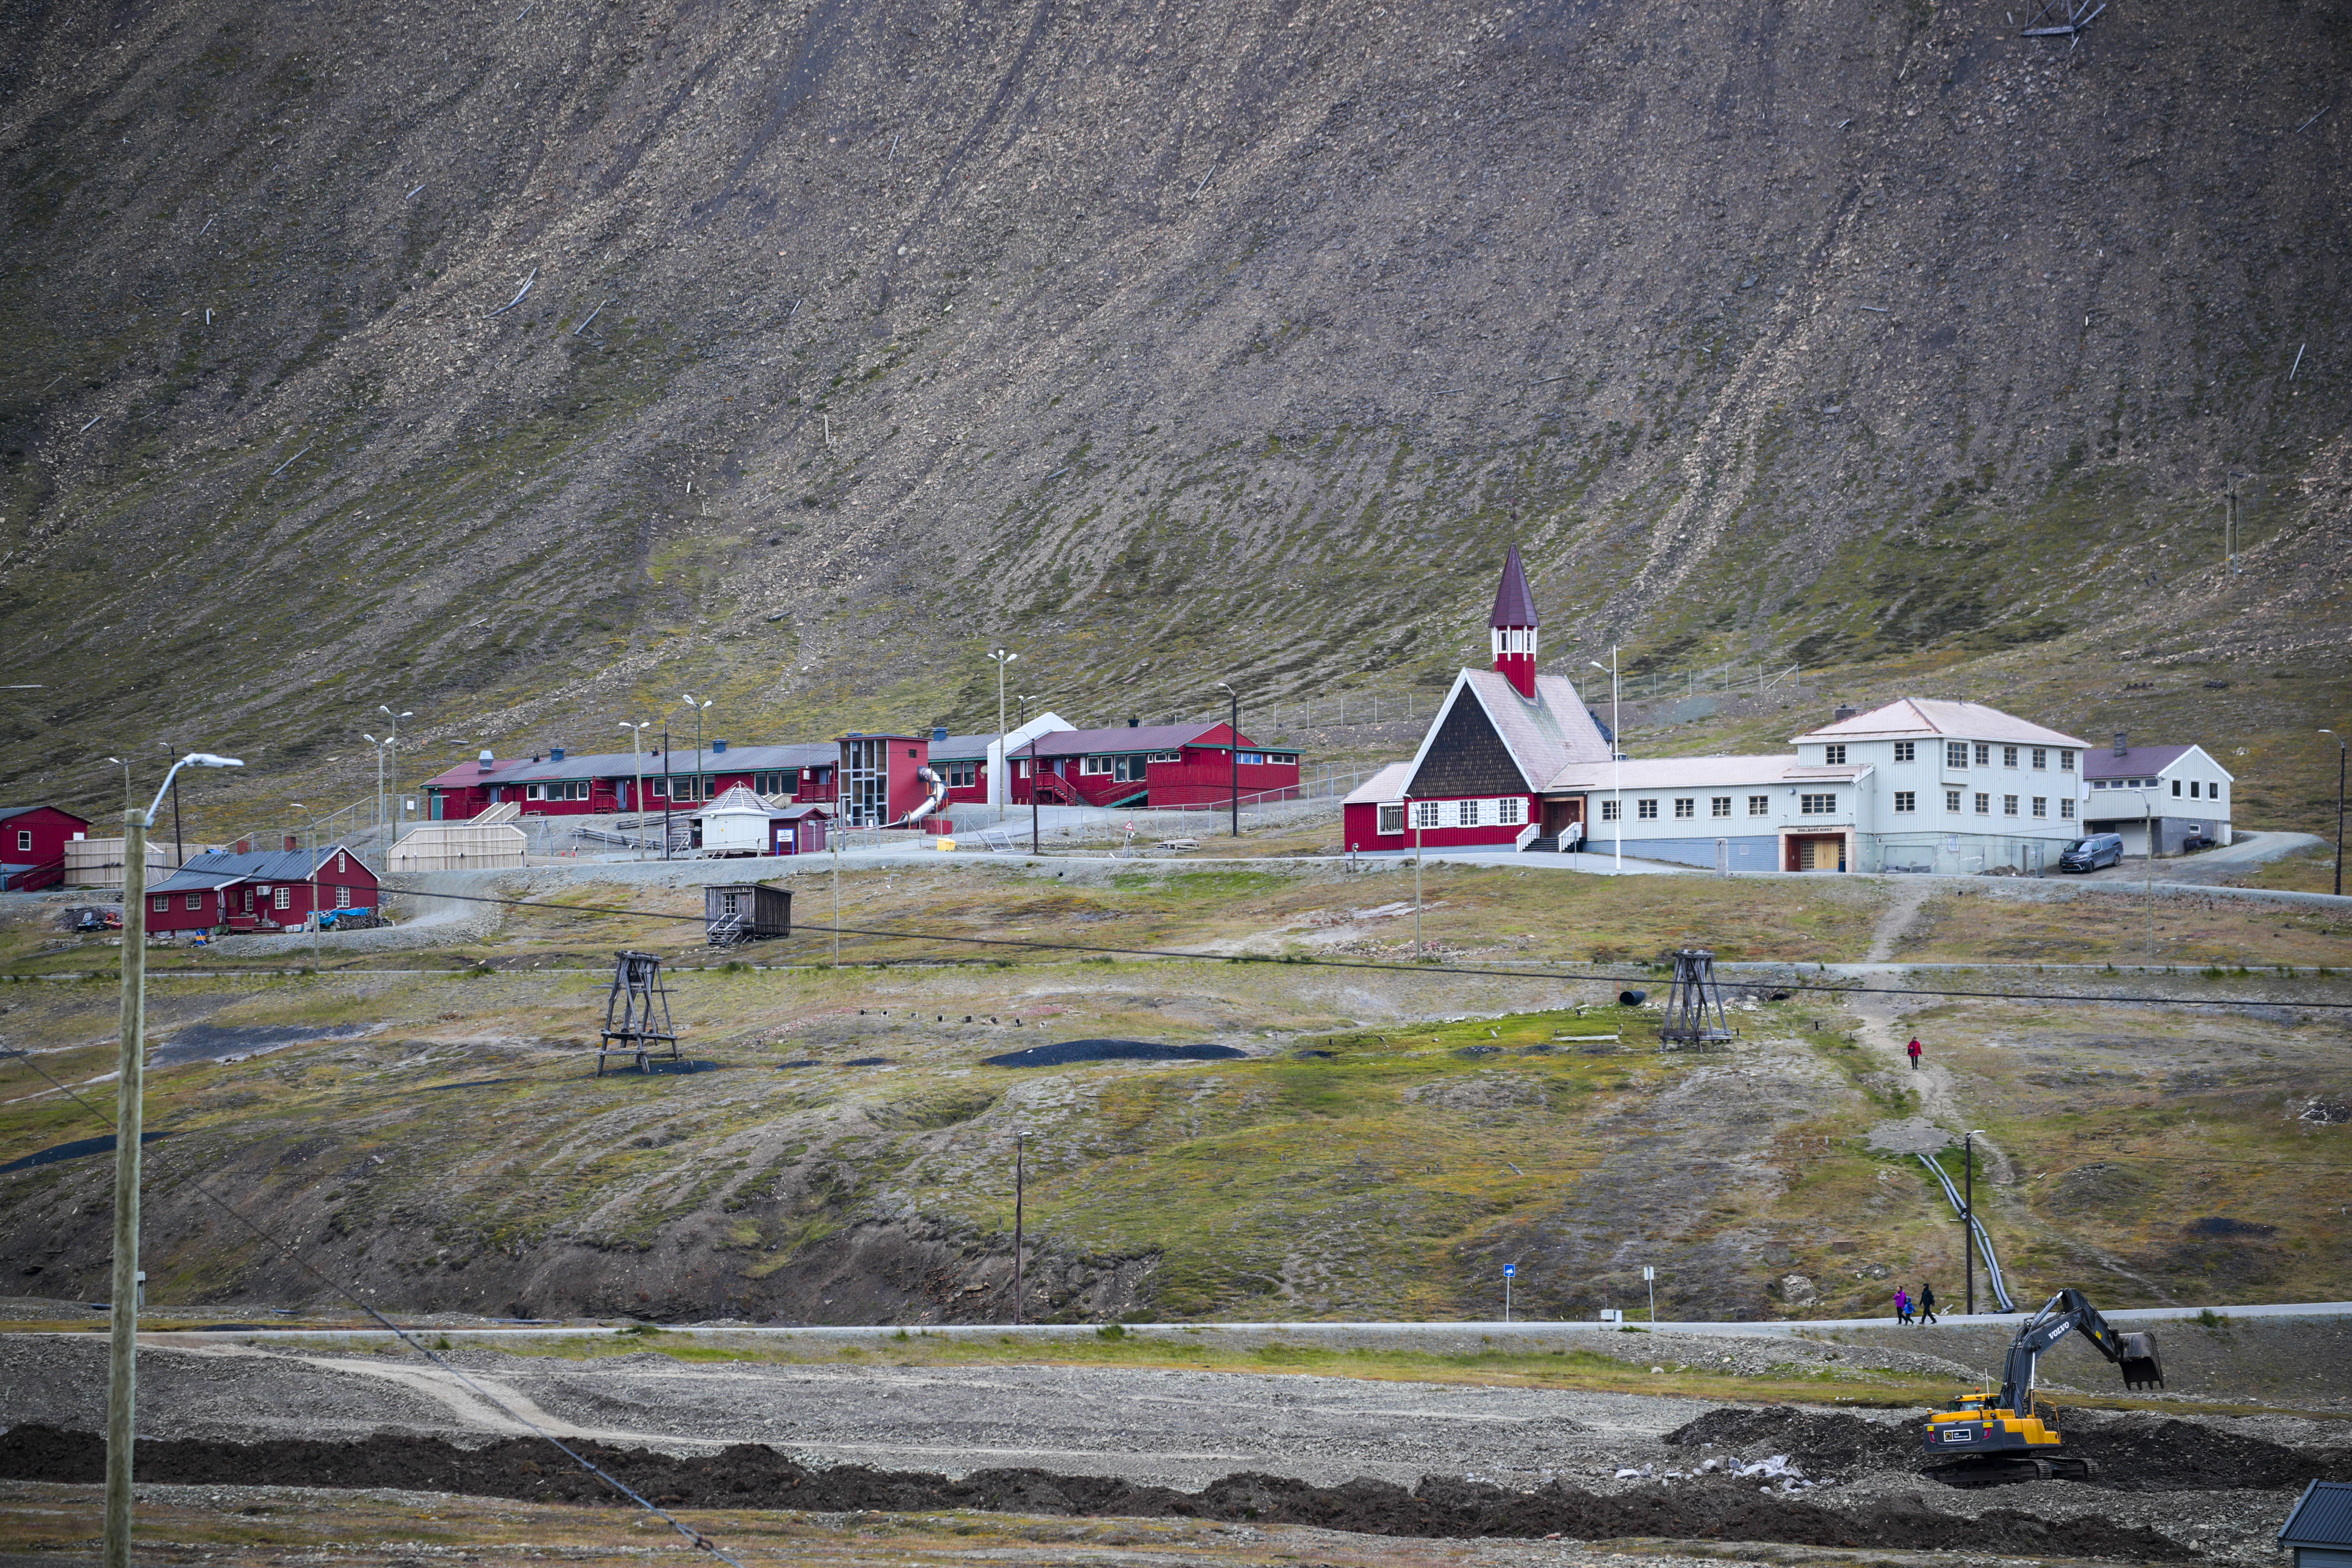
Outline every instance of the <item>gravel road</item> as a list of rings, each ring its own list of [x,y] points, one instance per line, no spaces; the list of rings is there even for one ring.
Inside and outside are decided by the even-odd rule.
[[[1195,1490],[1228,1474],[1257,1471],[1332,1487],[1361,1477],[1410,1487],[1429,1474],[1478,1478],[1524,1491],[1552,1479],[1597,1495],[1676,1484],[1707,1455],[1662,1439],[1712,1405],[1685,1398],[1269,1374],[1013,1365],[964,1369],[684,1362],[650,1351],[586,1363],[461,1349],[448,1358],[499,1404],[415,1357],[214,1343],[142,1350],[140,1426],[142,1436],[249,1441],[265,1437],[356,1438],[380,1432],[468,1439],[524,1433],[518,1414],[554,1433],[689,1455],[740,1442],[764,1443],[804,1462],[961,1474],[1009,1466],[1112,1477]],[[1840,1476],[1810,1495],[1828,1507],[1862,1507],[1891,1500],[1961,1515],[1998,1505],[2059,1521],[2087,1514],[2156,1529],[2214,1559],[2256,1559],[2292,1497],[2259,1489],[2127,1493],[2054,1482],[1960,1494],[1903,1470]],[[0,1418],[100,1430],[105,1386],[105,1344],[96,1337],[21,1335],[0,1341]],[[2303,1447],[2334,1442],[2334,1424],[2264,1415],[2217,1426]],[[1908,1414],[1868,1412],[1862,1418],[1904,1426]]]

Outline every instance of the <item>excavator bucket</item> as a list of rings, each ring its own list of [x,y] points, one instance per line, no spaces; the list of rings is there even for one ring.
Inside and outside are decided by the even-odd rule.
[[[2119,1365],[2127,1388],[2164,1387],[2164,1378],[2156,1339],[2152,1331],[2118,1333],[2122,1352]]]

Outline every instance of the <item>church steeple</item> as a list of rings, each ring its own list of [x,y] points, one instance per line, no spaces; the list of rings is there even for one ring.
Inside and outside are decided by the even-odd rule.
[[[1515,543],[1509,548],[1490,620],[1490,633],[1495,670],[1504,675],[1523,698],[1534,698],[1538,640],[1538,617]]]

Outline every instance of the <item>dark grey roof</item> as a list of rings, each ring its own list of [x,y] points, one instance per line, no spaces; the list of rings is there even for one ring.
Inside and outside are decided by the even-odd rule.
[[[2087,750],[2083,757],[2084,776],[2094,778],[2152,775],[2158,773],[2194,748],[2189,745],[2144,746],[2128,748],[2119,755],[2110,747]]]
[[[560,761],[546,757],[539,761],[495,758],[492,770],[482,771],[476,763],[461,763],[426,781],[427,787],[456,788],[478,783],[509,784],[630,777],[641,767],[646,778],[662,776],[665,760],[656,752],[568,754]],[[836,764],[838,745],[827,742],[775,745],[730,746],[724,752],[705,748],[701,753],[702,772],[714,773],[789,770]],[[695,771],[696,751],[690,743],[680,745],[673,735],[667,763],[672,773]]]
[[[2284,1545],[2352,1548],[2352,1483],[2315,1480],[2309,1485],[2278,1532],[2278,1539]]]
[[[26,805],[0,806],[0,822],[45,808],[42,804]],[[88,820],[60,807],[49,807],[76,821],[84,822],[87,826]]]
[[[1490,621],[1491,627],[1525,627],[1537,626],[1538,622],[1531,594],[1525,577],[1518,550],[1514,543],[1508,551]]]
[[[1034,754],[1044,757],[1170,750],[1199,742],[1202,737],[1221,726],[1222,721],[1151,726],[1117,727],[1056,731],[1040,738]],[[1267,748],[1248,742],[1244,735],[1243,750],[1293,750],[1297,748]],[[1013,748],[1016,759],[1032,754],[1027,743]]]
[[[952,735],[930,743],[928,753],[931,758],[958,761],[984,759],[989,747],[996,742],[998,736],[994,731],[982,734]],[[1016,755],[1021,753],[1021,748],[1015,747]]]
[[[169,879],[149,886],[150,893],[205,890],[242,881],[268,882],[308,880],[313,874],[312,858],[305,848],[290,851],[278,850],[246,853],[223,852],[196,855]],[[363,858],[341,845],[327,845],[318,850],[318,863],[322,865],[341,851],[365,867]]]

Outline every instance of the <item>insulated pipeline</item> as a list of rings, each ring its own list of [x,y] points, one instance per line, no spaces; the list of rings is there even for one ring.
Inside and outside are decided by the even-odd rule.
[[[1968,1212],[1961,1195],[1949,1176],[1936,1159],[1922,1152],[1916,1157],[1936,1175],[1957,1215],[1967,1218],[1986,1268],[1990,1289],[2000,1310],[2005,1313],[2017,1310],[2008,1294],[1992,1243],[1980,1221]]]

